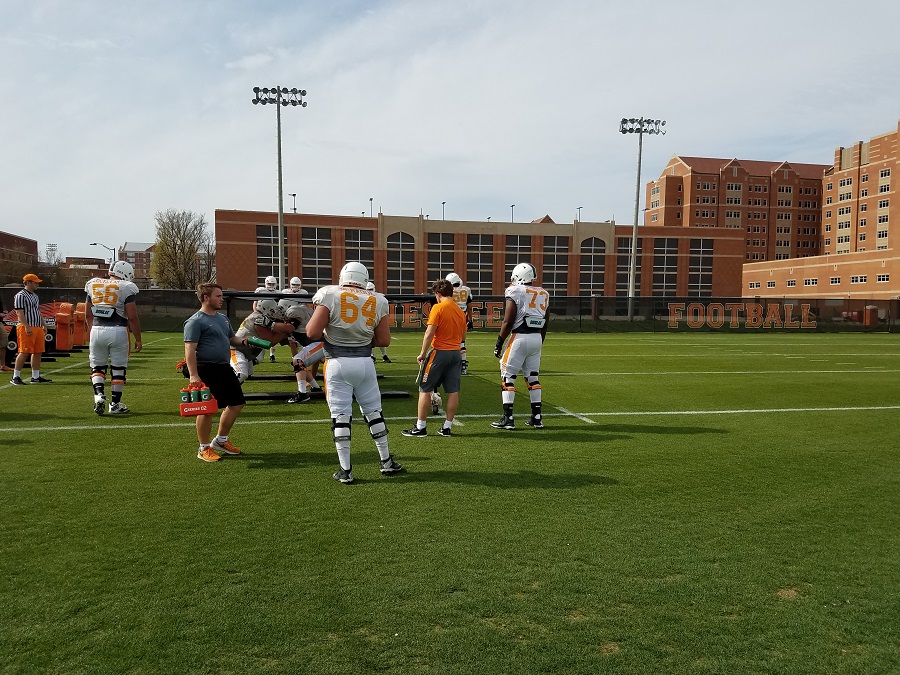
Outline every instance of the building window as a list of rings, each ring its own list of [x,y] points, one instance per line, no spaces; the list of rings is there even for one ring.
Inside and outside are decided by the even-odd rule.
[[[315,288],[330,285],[334,283],[332,264],[332,245],[331,228],[301,227],[301,251],[303,280]]]
[[[345,232],[345,253],[347,262],[354,261],[358,261],[366,266],[370,274],[370,278],[373,278],[375,265],[374,258],[374,240],[375,230],[369,230],[347,229]]]
[[[889,200],[887,199],[883,199],[878,201],[878,208],[880,209],[885,208],[889,208]]]
[[[796,285],[796,280],[790,279],[791,280],[787,280],[786,285],[788,287],[795,287]]]
[[[689,265],[688,288],[688,295],[692,297],[711,297],[712,291],[713,247],[713,239],[690,239]]]
[[[544,252],[543,263],[543,272],[540,285],[552,295],[567,295],[569,236],[562,236],[552,235],[543,237]]]
[[[777,282],[769,280],[771,281],[767,281],[767,288],[771,289],[776,287],[776,283]]]
[[[493,272],[492,261],[494,245],[494,238],[492,234],[467,234],[467,267],[466,282],[475,295],[492,295]]]
[[[430,232],[427,236],[428,249],[427,257],[428,282],[445,278],[447,274],[454,271],[454,233]]]
[[[867,282],[867,275],[852,275],[850,284],[861,284]]]
[[[654,241],[653,276],[653,295],[674,296],[676,292],[678,252],[678,238],[657,237]]]
[[[880,172],[879,177],[881,178],[885,178],[890,176],[891,171],[890,167],[886,169],[882,169]]]
[[[880,274],[876,275],[876,282],[878,283],[882,283],[889,282],[890,280],[890,274]]]
[[[260,287],[264,285],[264,281],[267,276],[279,277],[279,269],[277,265],[278,257],[278,248],[277,225],[256,225],[257,265],[257,282]],[[286,265],[287,245],[285,236],[284,248]]]
[[[530,260],[531,256],[531,239],[530,235],[507,235],[505,241],[506,245],[505,252],[505,271],[504,281],[508,281],[515,266],[521,262],[526,262]]]
[[[757,281],[753,282],[749,282],[748,287],[748,288],[752,290],[761,288],[761,282]]]
[[[624,299],[617,302],[616,307],[617,313],[622,314],[626,313],[627,305],[624,300],[628,297],[629,285],[628,281],[631,255],[631,245],[632,241],[630,237],[617,237],[616,248],[617,259],[616,268],[616,297]],[[634,290],[635,296],[640,296],[642,257],[640,253],[642,249],[642,239],[638,238],[636,262],[635,271]]]
[[[833,285],[839,285],[842,278],[838,277],[831,277],[830,280],[830,284]]]
[[[415,266],[414,253],[415,241],[413,235],[400,231],[387,236],[387,294],[410,294],[415,293],[415,283],[414,276]]]
[[[817,286],[818,281],[817,278],[805,278],[804,281],[804,286]]]
[[[579,291],[579,295],[605,295],[605,263],[606,243],[601,239],[593,237],[582,241],[580,248]]]

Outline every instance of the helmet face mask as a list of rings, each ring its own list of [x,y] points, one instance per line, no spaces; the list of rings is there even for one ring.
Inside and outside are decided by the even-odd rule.
[[[274,290],[277,286],[277,279],[273,276],[268,276],[265,280],[264,284],[267,290]]]
[[[258,312],[267,318],[272,319],[276,319],[283,314],[283,311],[275,300],[271,298],[265,298],[257,301],[256,310]]]
[[[339,276],[339,286],[355,286],[361,289],[365,289],[369,279],[368,270],[361,262],[347,262],[341,270]]]
[[[536,272],[533,266],[529,263],[519,263],[514,269],[511,275],[511,283],[518,285],[526,285],[531,283],[536,277]]]
[[[453,287],[458,287],[462,285],[462,280],[460,276],[454,272],[450,272],[445,278],[445,280],[449,281]]]
[[[296,277],[292,277],[289,282],[290,288],[294,293],[302,291],[302,283],[300,278]]]
[[[134,277],[134,269],[132,265],[125,261],[115,261],[109,270],[109,276],[118,278],[127,281],[132,281]]]

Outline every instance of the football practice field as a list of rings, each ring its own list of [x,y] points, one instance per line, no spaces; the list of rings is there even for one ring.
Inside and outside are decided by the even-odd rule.
[[[134,412],[125,416],[94,415],[86,352],[45,364],[41,371],[53,384],[14,387],[0,380],[0,673],[426,673],[445,674],[608,673],[897,673],[900,667],[900,336],[889,334],[549,334],[542,367],[545,429],[526,428],[528,393],[520,383],[514,432],[491,429],[501,410],[494,332],[471,333],[459,415],[451,439],[434,435],[441,422],[432,416],[427,439],[400,435],[415,419],[415,397],[384,400],[391,451],[408,471],[393,477],[380,476],[374,444],[358,415],[353,422],[353,486],[331,480],[337,463],[325,401],[298,405],[274,401],[248,402],[231,436],[244,453],[210,465],[198,460],[193,420],[177,416],[182,335],[146,332],[143,352],[132,356],[124,401]],[[395,363],[377,365],[382,390],[413,391],[421,333],[399,333],[388,351]],[[289,350],[280,346],[277,363],[259,365],[257,374],[290,373]],[[293,381],[250,381],[244,391],[291,391]]]

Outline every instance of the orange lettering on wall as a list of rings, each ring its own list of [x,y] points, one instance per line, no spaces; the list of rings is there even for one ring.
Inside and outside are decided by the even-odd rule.
[[[816,328],[817,324],[817,319],[814,313],[810,311],[810,304],[801,304],[801,328]]]
[[[746,320],[746,328],[760,328],[763,322],[763,306],[757,303],[746,303],[745,305],[747,317]]]
[[[678,328],[678,321],[682,318],[685,307],[685,303],[669,303],[668,307],[669,313],[669,317],[668,328]]]
[[[744,308],[744,303],[728,303],[724,306],[730,315],[729,324],[730,328],[738,328],[740,324],[739,323],[740,313]]]
[[[785,304],[785,313],[784,328],[790,328],[795,329],[800,327],[800,323],[792,318],[793,304]]]
[[[763,326],[765,328],[779,328],[782,326],[782,322],[780,313],[781,307],[778,303],[768,304],[766,315]]]
[[[489,302],[485,304],[485,312],[487,316],[485,320],[485,327],[499,327],[502,321],[505,303],[495,302]]]
[[[725,318],[725,307],[720,303],[710,303],[707,307],[706,311],[707,313],[707,324],[712,328],[719,328],[723,326]]]
[[[698,328],[704,325],[705,319],[704,305],[698,303],[692,303],[687,306],[687,325],[691,328]]]
[[[403,314],[402,327],[407,328],[416,328],[422,326],[422,306],[417,303],[403,303]]]

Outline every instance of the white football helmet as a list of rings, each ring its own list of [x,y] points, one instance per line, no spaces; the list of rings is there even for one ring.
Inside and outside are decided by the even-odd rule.
[[[375,291],[375,286],[374,282],[370,281],[366,284],[366,290],[369,291]]]
[[[359,262],[348,262],[342,268],[339,275],[339,286],[355,286],[364,289],[369,281],[368,271],[366,267]]]
[[[309,319],[311,312],[308,308],[301,304],[291,304],[293,305],[282,306],[283,313],[286,320],[300,320],[305,321]]]
[[[536,277],[536,273],[534,267],[529,263],[519,263],[514,269],[511,275],[511,280],[512,284],[521,285],[526,285],[531,283]]]
[[[271,291],[276,290],[277,286],[277,279],[273,276],[267,276],[264,283],[266,289]]]
[[[295,293],[299,293],[303,292],[302,286],[302,282],[300,278],[295,276],[291,278],[289,283],[291,291]]]
[[[462,280],[460,276],[454,272],[450,272],[445,278],[445,280],[449,281],[453,287],[458,287],[462,285]]]
[[[442,399],[438,391],[431,392],[430,400],[431,410],[433,415],[439,414],[440,408],[442,404]]]
[[[283,313],[283,311],[275,300],[271,298],[263,298],[265,299],[258,300],[256,304],[256,311],[258,312],[267,318],[277,320]]]
[[[119,260],[113,263],[109,270],[109,276],[115,277],[127,281],[132,281],[134,277],[134,268],[129,262]]]

